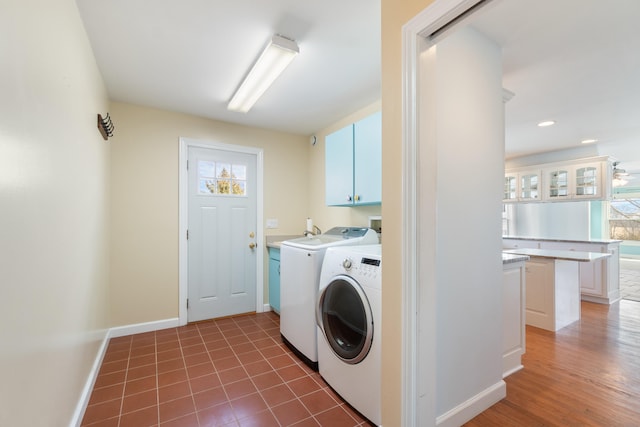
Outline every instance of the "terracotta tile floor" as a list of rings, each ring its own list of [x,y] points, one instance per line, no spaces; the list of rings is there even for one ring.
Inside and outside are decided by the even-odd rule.
[[[279,316],[270,312],[253,315],[209,321],[171,329],[111,339],[82,422],[83,426],[143,427],[148,426],[258,426],[262,427],[279,426],[372,426],[349,406],[315,373],[295,357],[281,341],[279,330]]]

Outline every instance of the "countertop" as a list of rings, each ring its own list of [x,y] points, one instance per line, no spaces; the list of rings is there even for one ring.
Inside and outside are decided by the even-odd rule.
[[[521,262],[526,261],[530,259],[530,257],[526,255],[515,254],[505,253],[503,251],[502,256],[503,265],[513,263]]]
[[[267,248],[273,248],[280,249],[283,241],[289,240],[301,237],[304,237],[301,235],[275,235],[273,236],[266,236],[266,244]]]
[[[603,244],[621,243],[623,240],[599,239],[591,239],[583,240],[569,239],[549,238],[545,238],[526,236],[521,236],[503,235],[503,239],[510,239],[527,240],[538,241],[561,242],[586,243]]]
[[[526,255],[532,257],[550,258],[563,260],[583,262],[590,262],[611,256],[609,253],[585,252],[560,250],[552,250],[528,248],[523,248],[521,249],[514,249],[504,250],[502,253],[522,255]]]

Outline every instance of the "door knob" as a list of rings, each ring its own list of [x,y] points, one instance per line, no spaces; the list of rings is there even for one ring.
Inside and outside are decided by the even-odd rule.
[[[249,244],[249,248],[253,250],[254,248],[255,250],[256,244],[255,242],[252,242]]]

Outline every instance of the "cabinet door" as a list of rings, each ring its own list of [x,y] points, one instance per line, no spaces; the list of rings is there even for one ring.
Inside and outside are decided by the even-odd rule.
[[[503,196],[503,202],[513,202],[517,201],[518,193],[517,185],[518,181],[518,175],[515,173],[505,173],[504,185]]]
[[[351,205],[353,198],[353,167],[354,163],[353,152],[353,125],[350,125],[327,136],[325,140],[325,184],[326,204],[330,206]]]
[[[545,329],[555,331],[555,305],[554,290],[555,286],[554,279],[554,260],[539,258],[533,258],[526,262],[526,324]]]
[[[541,197],[540,193],[541,189],[540,182],[541,175],[540,171],[529,171],[525,172],[521,172],[519,175],[519,200],[524,201],[538,201]]]
[[[354,128],[354,204],[376,204],[381,202],[381,113],[378,112],[355,123]]]
[[[549,169],[545,171],[546,185],[546,198],[551,201],[570,199],[570,173],[569,168],[558,168],[556,169]]]
[[[509,265],[504,265],[503,271],[503,375],[507,375],[521,368],[521,356],[525,351],[525,319],[526,315],[525,306],[526,301],[525,294],[525,279],[524,266],[515,268]]]
[[[269,251],[269,304],[275,312],[280,313],[280,250],[271,248]]]
[[[591,163],[589,164],[578,165],[574,168],[572,176],[575,184],[575,192],[574,197],[578,199],[587,199],[598,198],[602,196],[601,191],[602,186],[601,163]]]

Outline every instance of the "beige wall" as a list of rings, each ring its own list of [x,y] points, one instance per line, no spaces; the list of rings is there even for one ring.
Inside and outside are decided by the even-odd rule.
[[[112,154],[111,186],[112,206],[111,274],[112,326],[118,326],[178,317],[178,213],[179,141],[181,137],[262,148],[264,152],[264,218],[277,218],[280,228],[264,230],[271,235],[301,234],[304,230],[305,220],[309,215],[309,137],[241,126],[187,115],[120,103],[112,103],[112,114],[118,130],[111,142]],[[265,274],[268,263],[265,249]],[[265,288],[265,301],[269,294]]]
[[[384,221],[383,254],[384,258],[383,281],[383,339],[382,402],[383,426],[400,426],[402,417],[402,373],[401,369],[402,355],[402,288],[402,246],[401,237],[403,216],[401,195],[402,183],[402,160],[401,156],[402,124],[402,26],[430,4],[432,0],[382,0],[382,94],[383,142],[383,199],[382,214]]]
[[[381,206],[335,207],[327,207],[325,201],[325,136],[376,112],[381,110],[381,102],[376,102],[351,114],[339,121],[316,133],[317,140],[316,145],[310,148],[310,159],[308,172],[309,176],[310,212],[313,216],[314,224],[318,225],[323,231],[336,226],[369,226],[369,216],[377,216],[381,214]]]
[[[74,0],[2,0],[0,15],[0,318],[0,426],[67,426],[71,421],[82,390],[108,326],[108,198],[109,144],[102,139],[96,127],[96,114],[108,112],[108,99]]]

